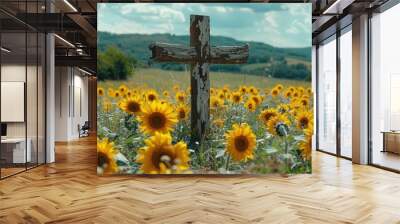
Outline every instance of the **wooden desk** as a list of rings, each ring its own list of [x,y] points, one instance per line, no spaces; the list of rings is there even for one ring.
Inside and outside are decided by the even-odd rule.
[[[5,160],[5,163],[11,163],[18,164],[22,163],[31,162],[31,145],[32,143],[30,138],[28,138],[25,142],[25,138],[4,138],[6,139],[1,139],[1,147],[2,153],[1,151],[2,160]],[[26,141],[28,143],[25,152],[25,147]]]
[[[383,152],[390,152],[398,154],[400,154],[400,131],[385,131],[387,132],[382,132],[383,134]]]

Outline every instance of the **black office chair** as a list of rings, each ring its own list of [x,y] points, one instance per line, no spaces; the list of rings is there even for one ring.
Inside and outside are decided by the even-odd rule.
[[[90,125],[89,121],[85,121],[84,125],[81,128],[79,124],[78,125],[79,138],[84,137],[90,136],[89,135]]]

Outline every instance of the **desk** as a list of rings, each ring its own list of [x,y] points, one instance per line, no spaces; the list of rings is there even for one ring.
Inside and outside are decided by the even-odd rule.
[[[26,142],[28,143],[26,149],[27,149],[25,153],[25,138],[4,138],[6,139],[1,139],[1,150],[2,150],[1,154],[2,158],[0,159],[4,159],[7,163],[12,163],[16,164],[21,163],[31,162],[31,146],[32,144],[31,139],[28,138]]]
[[[400,132],[398,131],[385,131],[387,132],[382,132],[383,134],[383,151],[381,152],[390,152],[398,154],[400,154]]]

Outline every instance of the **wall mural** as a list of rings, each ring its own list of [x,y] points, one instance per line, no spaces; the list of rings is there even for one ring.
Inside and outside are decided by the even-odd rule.
[[[97,171],[99,175],[116,174],[228,174],[311,173],[311,144],[313,125],[313,94],[311,90],[311,4],[281,4],[247,3],[216,4],[186,3],[163,4],[159,3],[100,3],[98,7],[98,131],[97,149],[98,162]]]

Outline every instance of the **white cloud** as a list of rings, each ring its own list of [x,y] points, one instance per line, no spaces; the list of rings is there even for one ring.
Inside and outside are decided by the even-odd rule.
[[[124,15],[130,14],[133,13],[139,13],[144,15],[149,14],[155,15],[161,17],[159,18],[177,20],[181,22],[185,22],[185,18],[183,13],[177,9],[173,9],[173,8],[160,5],[154,5],[150,8],[148,4],[143,4],[139,3],[141,4],[124,4],[124,7],[121,7],[120,12]]]
[[[239,8],[238,11],[240,12],[249,13],[253,13],[254,11],[250,8]]]
[[[228,9],[224,7],[220,6],[216,6],[215,9],[215,10],[220,13],[224,13],[228,12]]]
[[[277,22],[279,18],[278,13],[274,12],[267,12],[264,14],[264,18],[265,26],[270,26],[276,28],[278,27],[278,22]]]

